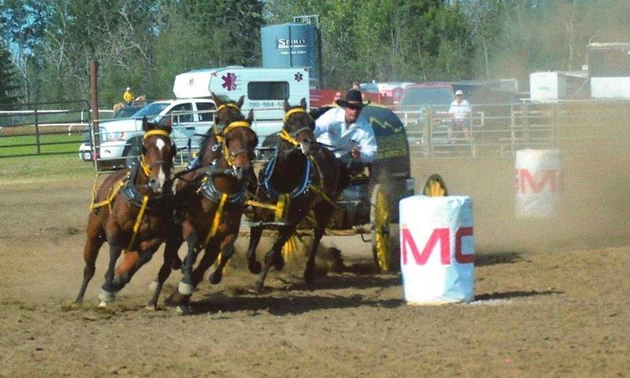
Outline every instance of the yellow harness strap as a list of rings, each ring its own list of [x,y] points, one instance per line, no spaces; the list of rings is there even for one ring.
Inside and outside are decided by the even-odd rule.
[[[284,140],[296,146],[297,146],[300,144],[290,133],[283,129],[280,132],[279,137]]]
[[[250,123],[246,121],[235,121],[231,123],[221,132],[219,132],[218,127],[215,123],[214,126],[214,134],[217,141],[218,142],[224,145],[224,155],[226,147],[224,143],[224,139],[225,139],[224,135],[235,128],[240,127],[251,127]]]
[[[336,202],[331,199],[326,195],[322,189],[324,186],[324,178],[320,167],[315,158],[311,157],[311,160],[313,164],[316,168],[320,179],[320,186],[318,186],[310,185],[310,188],[320,196],[327,202],[332,205],[335,209],[339,209],[340,208],[336,203]]]
[[[210,240],[216,233],[221,222],[223,210],[225,204],[228,196],[226,193],[223,193],[220,200],[219,205],[216,211],[211,228],[203,244],[202,248],[205,248]]]
[[[150,169],[146,162],[144,154],[142,156],[141,154],[140,164],[143,171],[146,176],[150,176]]]
[[[288,118],[293,114],[299,113],[303,113],[308,114],[303,108],[298,107],[290,110],[286,112],[283,118],[283,122],[288,122]]]
[[[150,137],[158,135],[159,136],[163,136],[169,138],[170,138],[170,133],[167,131],[159,129],[155,129],[146,132],[143,137],[144,140],[148,139]]]
[[[227,133],[233,129],[239,127],[250,127],[250,123],[246,121],[235,121],[231,123],[223,130],[222,134],[226,134]]]
[[[125,252],[126,252],[130,251],[133,246],[134,243],[142,220],[145,212],[149,197],[148,195],[144,195],[143,201],[135,223],[133,227],[133,234],[131,240],[127,249]]]
[[[284,217],[285,209],[288,209],[290,201],[290,195],[287,193],[283,194],[280,194],[278,200],[275,211],[275,222],[281,222]]]
[[[246,202],[245,200],[245,205],[255,207],[259,207],[275,211],[277,208],[277,206],[276,205],[272,205],[260,202],[259,201],[247,200]]]
[[[216,111],[217,112],[221,111],[222,109],[226,107],[230,107],[235,109],[239,111],[240,111],[240,108],[235,104],[231,103],[227,103],[219,106]]]
[[[111,204],[113,199],[124,185],[125,185],[127,180],[130,177],[127,175],[116,183],[111,189],[110,193],[106,199],[97,203],[93,202],[96,197],[97,193],[96,187],[97,185],[98,175],[93,185],[92,192],[92,201],[89,207],[89,211],[92,212],[96,209],[106,205],[108,205],[111,213],[111,209],[112,211]]]

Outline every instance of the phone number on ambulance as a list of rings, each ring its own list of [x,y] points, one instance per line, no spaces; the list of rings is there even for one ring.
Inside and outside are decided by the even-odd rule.
[[[250,107],[253,108],[276,108],[284,106],[282,101],[257,101],[255,102],[250,102]]]

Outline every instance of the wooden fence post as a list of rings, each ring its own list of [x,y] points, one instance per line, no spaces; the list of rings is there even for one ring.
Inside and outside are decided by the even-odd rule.
[[[100,153],[99,149],[100,147],[99,120],[98,103],[98,88],[97,84],[98,82],[97,78],[98,74],[98,61],[94,60],[90,63],[90,79],[91,101],[91,108],[90,117],[92,125],[93,145],[93,156],[92,156],[96,170],[99,171],[98,160]]]

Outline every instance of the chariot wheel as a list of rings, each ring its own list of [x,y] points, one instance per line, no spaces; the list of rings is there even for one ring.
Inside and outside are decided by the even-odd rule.
[[[376,184],[372,189],[371,200],[370,218],[371,228],[371,237],[372,249],[374,261],[377,271],[382,272],[388,272],[393,271],[394,265],[394,255],[392,252],[392,244],[390,226],[390,209],[387,196],[383,188],[380,184]]]
[[[448,196],[448,191],[445,183],[441,176],[437,174],[432,174],[428,179],[424,187],[422,194],[426,196],[433,197],[441,197]]]

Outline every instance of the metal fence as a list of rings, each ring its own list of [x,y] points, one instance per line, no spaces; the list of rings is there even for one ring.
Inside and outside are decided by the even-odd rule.
[[[628,123],[630,112],[630,101],[573,101],[547,104],[524,103],[496,105],[473,105],[471,123],[467,129],[469,138],[460,130],[449,138],[448,131],[449,122],[447,109],[435,108],[426,108],[416,111],[396,112],[406,126],[412,158],[466,158],[489,157],[512,157],[517,150],[528,148],[542,149],[575,147],[587,142],[600,141],[613,148],[623,148],[630,129]]]
[[[413,111],[396,111],[399,117],[406,126],[412,158],[451,158],[512,157],[517,150],[525,148],[545,149],[576,146],[585,141],[599,140],[606,143],[607,148],[626,148],[627,138],[630,134],[630,101],[573,101],[548,104],[529,103],[473,105],[471,124],[468,130],[470,137],[466,137],[460,130],[449,139],[447,109],[427,107]],[[90,109],[87,101],[21,104],[9,110],[0,110],[0,158],[60,154],[78,154],[78,146],[90,136],[81,133],[89,124]],[[111,118],[111,110],[99,110],[102,119]],[[183,140],[178,145],[185,145]],[[178,123],[174,116],[174,124]]]
[[[89,124],[90,114],[89,106],[87,101],[67,101],[61,102],[16,104],[0,108],[0,158],[46,155],[56,155],[77,153],[77,148],[82,139],[82,130]]]

